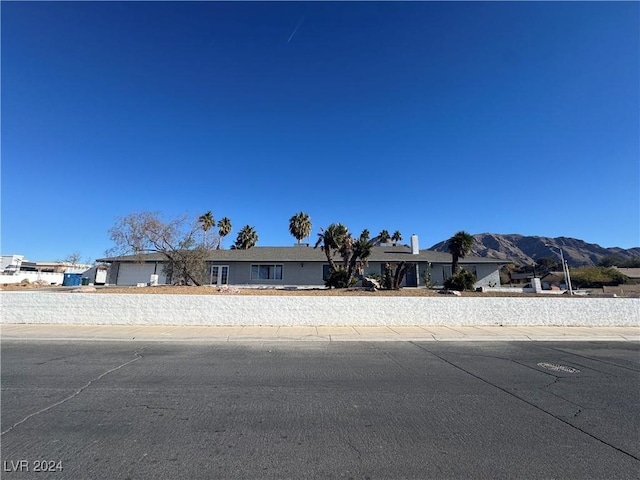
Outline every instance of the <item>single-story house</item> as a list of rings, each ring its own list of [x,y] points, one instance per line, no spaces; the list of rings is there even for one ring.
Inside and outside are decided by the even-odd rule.
[[[624,268],[614,267],[617,271],[628,277],[631,280],[637,281],[640,280],[640,268]]]
[[[313,287],[324,286],[324,280],[329,270],[329,264],[323,250],[303,244],[289,247],[255,247],[245,250],[212,250],[207,260],[208,284],[213,285],[295,287]],[[451,276],[451,254],[418,249],[416,237],[412,247],[388,245],[374,246],[363,275],[381,274],[386,263],[396,264],[403,262],[415,263],[415,267],[409,270],[402,285],[409,287],[424,286],[427,274],[432,285],[440,285]],[[155,254],[120,256],[96,260],[108,264],[107,284],[124,286],[150,283],[152,275],[157,275],[158,284],[172,284],[164,271],[165,256]],[[508,261],[479,257],[466,257],[459,262],[462,268],[472,271],[479,278],[475,286],[500,286],[499,268]],[[336,262],[341,263],[341,258],[337,255]]]
[[[523,273],[509,273],[510,281],[510,285],[515,285],[522,286],[520,285],[530,284],[535,276],[533,272],[527,272]]]
[[[547,273],[540,278],[542,289],[545,290],[560,289],[565,290],[568,288],[565,277],[564,272],[560,271],[552,271]]]

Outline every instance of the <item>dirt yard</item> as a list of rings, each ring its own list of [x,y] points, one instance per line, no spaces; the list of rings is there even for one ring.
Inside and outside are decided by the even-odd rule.
[[[252,295],[293,296],[364,296],[375,297],[392,296],[415,297],[438,297],[445,296],[437,291],[423,288],[409,288],[393,291],[382,290],[376,291],[370,291],[361,288],[341,289],[334,289],[330,290],[321,288],[315,289],[251,288],[200,286],[167,286],[145,287],[80,287],[76,289],[56,287],[45,287],[33,284],[21,285],[9,285],[0,286],[1,291],[25,291],[37,289],[47,289],[53,291],[64,292],[81,291],[86,293],[107,294],[115,293],[122,294],[177,294],[200,295]],[[539,296],[534,294],[495,292],[462,292],[461,296],[470,297],[476,296],[483,297],[510,297]]]

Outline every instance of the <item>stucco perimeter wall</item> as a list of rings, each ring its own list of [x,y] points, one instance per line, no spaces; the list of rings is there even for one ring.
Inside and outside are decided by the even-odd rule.
[[[62,285],[64,278],[64,273],[36,272],[29,272],[19,272],[14,275],[0,275],[0,284],[14,284],[21,283],[25,279],[29,280],[29,282],[34,282],[40,280],[46,281],[48,283]]]
[[[590,326],[640,326],[640,299],[606,298],[514,298],[445,297],[441,298],[381,297],[260,296],[208,295],[165,295],[74,293],[2,292],[0,296],[0,323],[59,324],[181,325],[449,325],[529,325]]]

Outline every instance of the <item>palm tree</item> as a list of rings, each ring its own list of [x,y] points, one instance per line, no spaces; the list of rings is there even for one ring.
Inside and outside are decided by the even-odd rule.
[[[235,243],[232,249],[248,249],[252,247],[256,244],[258,240],[258,236],[254,228],[246,224],[239,232]]]
[[[222,240],[225,236],[229,235],[232,229],[231,221],[228,217],[224,217],[219,221],[217,226],[218,226],[219,231],[220,241],[218,244],[217,249],[220,249]]]
[[[347,227],[340,223],[333,223],[325,230],[321,229],[318,235],[318,239],[314,247],[315,248],[321,247],[324,251],[328,261],[332,270],[336,270],[336,266],[333,257],[332,250],[340,250],[343,246],[345,240],[349,235]]]
[[[299,212],[290,218],[289,223],[289,232],[295,237],[300,245],[302,239],[307,237],[311,234],[312,224],[309,215],[303,212]]]
[[[368,264],[368,259],[372,252],[373,242],[366,238],[361,234],[360,238],[354,241],[352,246],[353,252],[348,271],[349,275],[356,273],[362,274],[366,265]]]
[[[362,273],[372,252],[373,242],[368,238],[369,234],[367,230],[363,231],[359,238],[353,238],[345,225],[338,223],[333,223],[325,230],[321,229],[316,243],[314,248],[322,247],[330,266],[331,275],[333,275],[333,280],[327,280],[327,286],[333,286],[339,288],[345,288],[351,285],[355,273]],[[335,264],[334,256],[337,252],[342,258],[342,265]]]
[[[360,239],[368,242],[370,239],[370,233],[368,229],[364,229],[360,235]]]
[[[199,217],[198,220],[203,231],[203,241],[202,245],[205,246],[206,240],[206,235],[207,231],[211,229],[215,224],[215,220],[213,216],[211,211],[209,211]]]
[[[387,243],[391,238],[389,232],[385,229],[383,229],[378,235],[378,241],[381,243]]]
[[[459,260],[465,257],[471,250],[475,242],[475,238],[470,234],[464,231],[459,231],[449,239],[447,247],[452,256],[452,275],[458,273],[459,269]]]
[[[401,231],[396,230],[393,234],[391,238],[391,239],[394,243],[394,246],[398,242],[402,240],[402,236],[400,232]]]

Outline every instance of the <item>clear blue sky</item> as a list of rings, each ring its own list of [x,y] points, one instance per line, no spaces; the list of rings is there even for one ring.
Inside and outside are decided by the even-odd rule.
[[[314,242],[319,228],[340,221],[356,232],[400,229],[406,241],[416,232],[424,249],[459,231],[574,237],[605,246],[633,247],[640,245],[640,118],[640,5],[636,2],[401,2],[229,2],[67,2],[2,2],[2,254],[24,254],[29,260],[54,260],[77,250],[83,257],[100,258],[111,245],[108,231],[118,216],[153,209],[169,216],[187,212],[195,217],[211,209],[216,219],[228,215],[234,227],[227,246],[245,223],[256,227],[260,245],[291,245],[295,240],[288,234],[288,219],[301,209],[311,216]]]

